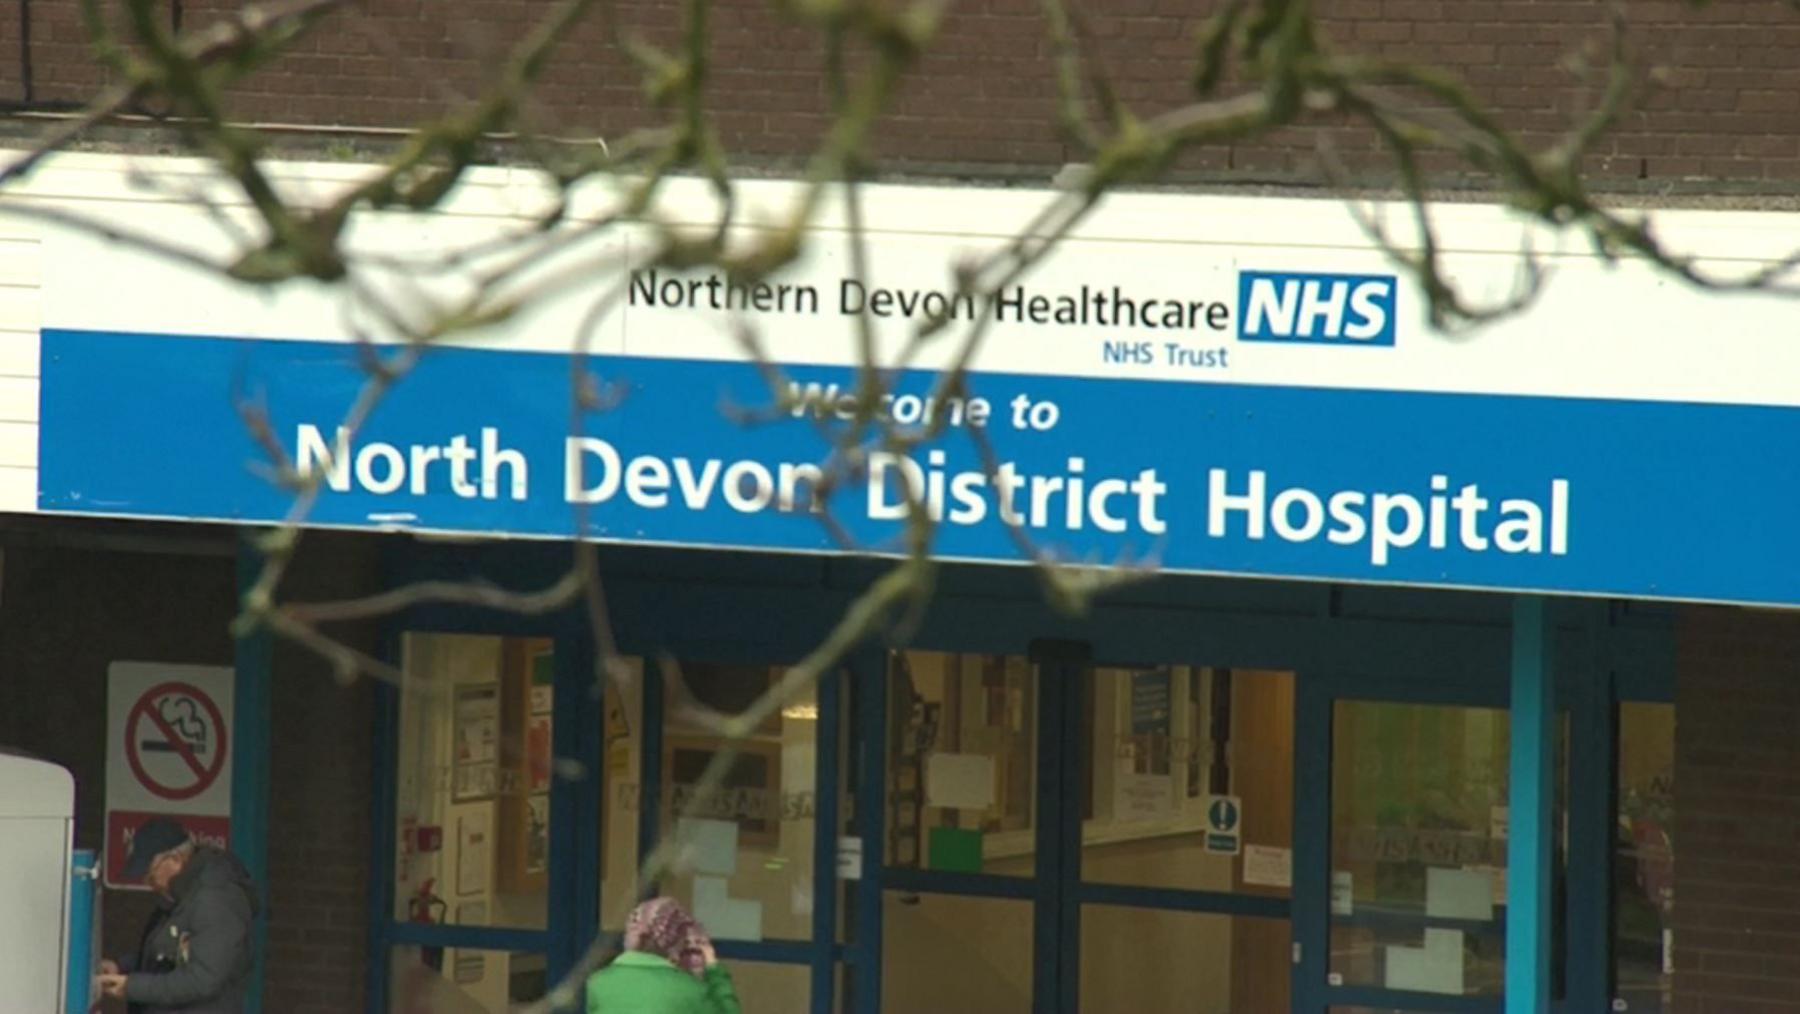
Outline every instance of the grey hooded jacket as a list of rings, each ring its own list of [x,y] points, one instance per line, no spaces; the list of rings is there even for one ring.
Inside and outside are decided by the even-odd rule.
[[[135,961],[122,970],[127,973],[126,996],[131,1014],[242,1014],[253,957],[252,929],[258,908],[256,888],[242,862],[228,852],[204,846],[197,849],[187,865],[170,886],[172,899],[159,908],[147,925]]]

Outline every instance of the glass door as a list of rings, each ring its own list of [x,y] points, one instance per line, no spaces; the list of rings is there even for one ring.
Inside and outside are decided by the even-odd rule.
[[[1191,1014],[1287,1014],[1291,941],[1289,906],[1292,855],[1294,675],[1290,672],[1185,664],[1092,667],[1078,703],[1086,764],[1072,789],[1080,800],[1079,884],[1064,917],[1079,925],[1079,1011],[1182,1011]]]
[[[973,1010],[1029,1014],[1043,985],[1036,960],[1041,911],[1032,899],[1052,880],[1041,846],[1045,839],[1040,745],[1046,719],[1039,666],[1024,656],[896,649],[888,654],[885,677],[884,895],[881,900],[882,1011]]]
[[[1501,1011],[1505,981],[1510,718],[1502,697],[1421,686],[1346,686],[1340,694],[1328,684],[1318,687],[1301,709],[1313,743],[1303,749],[1302,828],[1314,828],[1303,856],[1312,869],[1301,901],[1300,1010],[1338,1014],[1381,1014],[1404,1011]],[[1561,928],[1567,847],[1566,730],[1558,754],[1555,924]],[[1562,996],[1561,967],[1553,968],[1553,995]]]
[[[882,1011],[1184,1011],[1190,1014],[1285,1014],[1288,1009],[1295,680],[1292,673],[1185,664],[1093,666],[1071,648],[1032,656],[905,650],[889,652],[884,683],[883,876],[879,1006]]]
[[[1676,706],[1670,701],[1621,699],[1617,702],[1614,774],[1610,938],[1610,991],[1612,1011],[1663,1014],[1673,1010],[1674,796]]]
[[[638,627],[601,695],[590,695],[589,726],[601,731],[591,814],[596,849],[580,857],[569,883],[589,899],[576,938],[616,944],[634,904],[651,893],[675,898],[704,926],[746,1010],[831,1011],[842,913],[836,864],[842,809],[844,674],[831,671],[815,682],[792,688],[791,651],[764,643],[723,640],[696,642],[659,629]],[[662,860],[654,879],[645,883],[643,862],[655,854]]]
[[[386,1012],[439,1011],[500,1012],[544,996],[551,981],[554,930],[571,916],[550,889],[552,840],[569,809],[570,794],[554,778],[555,699],[561,663],[553,637],[414,631],[400,637],[401,682],[389,690],[393,813],[385,926]]]
[[[641,667],[644,692],[657,699],[636,762],[638,775],[629,774],[630,748],[617,751],[620,776],[611,783],[607,816],[613,825],[639,827],[641,842],[674,841],[676,853],[655,890],[680,901],[710,933],[746,1010],[816,1010],[829,996],[814,997],[820,969],[829,983],[834,905],[832,869],[821,868],[819,847],[836,844],[819,826],[821,792],[835,794],[836,729],[824,714],[836,707],[838,674],[791,698],[738,738],[727,737],[720,723],[743,715],[779,687],[789,670],[754,648],[724,653],[716,646],[664,656],[659,665]],[[602,887],[603,929],[620,930],[632,904],[638,852],[632,849],[630,862],[614,862]],[[717,763],[725,774],[713,792],[703,793],[707,772]],[[834,806],[823,817],[833,822]]]

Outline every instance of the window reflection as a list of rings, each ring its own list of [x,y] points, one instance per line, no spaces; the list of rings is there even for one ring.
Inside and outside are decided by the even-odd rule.
[[[1669,957],[1673,895],[1674,822],[1673,771],[1675,708],[1669,704],[1627,702],[1619,706],[1617,813],[1614,852],[1614,996],[1630,1011],[1670,1011],[1672,978]]]
[[[663,836],[673,836],[680,848],[662,888],[686,904],[716,939],[808,939],[812,936],[817,705],[811,689],[763,722],[742,740],[730,741],[700,717],[700,708],[720,716],[741,714],[779,682],[786,669],[767,665],[724,665],[682,661],[678,678],[665,678],[666,695],[660,824]],[[719,790],[705,797],[697,795],[707,768],[729,750],[733,755]]]
[[[1510,715],[1498,709],[1343,700],[1336,707],[1333,731],[1331,941],[1330,969],[1335,984],[1464,996],[1499,996],[1504,988]],[[1566,835],[1563,762],[1567,745],[1558,751],[1557,821]],[[1561,867],[1567,844],[1556,846],[1556,906],[1562,905]],[[1553,993],[1561,995],[1561,964],[1553,968]]]

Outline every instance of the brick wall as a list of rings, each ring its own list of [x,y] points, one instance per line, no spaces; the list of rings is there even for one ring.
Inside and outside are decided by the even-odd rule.
[[[1800,617],[1719,609],[1686,610],[1679,623],[1676,754],[1675,979],[1677,1010],[1686,1014],[1752,1014],[1800,1011],[1800,824],[1800,637]]]
[[[1698,10],[1676,0],[1632,0],[1633,43],[1647,63],[1662,69],[1662,84],[1598,149],[1592,169],[1618,183],[1725,180],[1753,188],[1781,189],[1800,180],[1800,13],[1775,0],[1739,0]],[[369,0],[308,38],[234,97],[234,113],[245,119],[344,125],[401,125],[454,105],[490,80],[508,47],[529,28],[525,13],[550,6],[518,0]],[[949,6],[942,39],[906,91],[883,131],[885,155],[896,164],[1038,174],[1073,157],[1054,129],[1052,69],[1037,0],[967,0]],[[1552,136],[1593,96],[1563,65],[1571,53],[1602,36],[1608,4],[1590,0],[1340,0],[1323,6],[1328,37],[1365,52],[1432,61],[1458,73],[1513,126],[1538,139]],[[791,155],[815,145],[826,122],[818,36],[773,14],[774,3],[716,4],[713,33],[713,99],[722,138],[735,155],[753,160]],[[1186,101],[1196,27],[1217,4],[1158,0],[1113,0],[1086,5],[1093,46],[1124,99],[1143,115]],[[563,40],[530,112],[536,128],[572,136],[617,136],[652,120],[638,90],[639,75],[595,19]],[[1220,145],[1192,157],[1187,168],[1227,173],[1235,179],[1317,179],[1317,140],[1326,133],[1346,163],[1372,165],[1370,137],[1326,123],[1241,145]],[[79,0],[17,0],[30,6],[34,92],[40,100],[83,101],[101,82],[76,17]],[[623,0],[613,5],[621,30],[672,45],[680,4]],[[236,0],[170,0],[190,28],[239,7]],[[18,82],[22,60],[0,34],[0,86]]]
[[[104,805],[106,670],[109,662],[125,658],[199,664],[231,664],[234,646],[227,628],[235,607],[235,561],[229,557],[8,544],[0,593],[0,741],[69,767],[77,779],[77,847],[100,847]],[[275,656],[269,861],[270,921],[265,1010],[287,1014],[342,1014],[363,1004],[370,795],[371,697],[367,687],[340,688],[323,665],[285,646]],[[293,594],[311,597],[365,591],[363,544],[319,536],[294,577]],[[132,950],[150,901],[143,894],[111,893],[104,906],[105,947],[110,954]],[[357,643],[372,648],[372,636],[352,631]]]
[[[93,552],[8,546],[0,600],[0,741],[70,768],[77,783],[76,847],[99,849],[103,843],[107,667],[112,661],[125,659],[213,665],[230,664],[233,646],[219,618],[229,615],[234,594],[234,569],[230,559],[128,552]],[[150,906],[146,895],[109,892],[102,913],[107,952],[128,953]]]
[[[275,1014],[339,1014],[363,1009],[368,958],[366,947],[374,722],[372,688],[366,680],[341,686],[329,666],[310,653],[283,642],[275,650],[272,707],[275,735],[272,743],[269,860],[270,914],[265,1010]],[[375,538],[310,532],[283,595],[286,600],[322,600],[366,594],[373,588]],[[378,629],[365,625],[333,632],[348,643],[370,653],[379,650]]]

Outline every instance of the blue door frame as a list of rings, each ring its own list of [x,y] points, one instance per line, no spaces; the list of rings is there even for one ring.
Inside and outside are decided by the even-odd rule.
[[[370,985],[366,1010],[384,1014],[390,1002],[389,957],[395,946],[457,947],[544,954],[550,983],[556,983],[585,959],[588,943],[599,938],[599,856],[603,805],[596,779],[555,777],[552,784],[547,927],[539,929],[413,924],[393,917],[399,692],[385,684],[377,692],[377,740],[368,932]],[[384,636],[384,661],[399,667],[405,634],[434,632],[551,639],[555,658],[553,750],[558,759],[573,759],[581,772],[601,771],[604,761],[602,702],[595,692],[596,650],[586,612],[575,607],[536,617],[453,605],[413,608],[392,619]],[[819,681],[815,781],[814,905],[811,940],[717,941],[722,958],[809,966],[814,1011],[829,1011],[835,997],[837,962],[855,958],[836,943],[839,765],[845,680],[869,673],[870,654],[849,659],[837,677]],[[625,594],[619,652],[651,659],[662,653],[693,661],[791,665],[817,643],[807,625],[756,625],[726,636],[694,631],[692,608],[719,605],[716,595],[696,604],[683,588],[641,589]],[[661,798],[663,682],[656,665],[644,666],[640,800]],[[388,582],[395,587],[450,574],[440,572],[447,562],[431,555],[403,555]],[[638,806],[639,856],[648,855],[658,841],[660,806]],[[548,578],[542,560],[529,560],[512,576]],[[803,609],[825,605],[810,595]]]
[[[1566,802],[1569,823],[1560,955],[1546,953],[1546,963],[1522,978],[1535,995],[1524,998],[1510,957],[1520,950],[1509,923],[1507,992],[1504,997],[1472,998],[1403,993],[1374,987],[1334,986],[1328,982],[1332,756],[1334,708],[1340,701],[1395,702],[1503,709],[1514,713],[1514,745],[1520,742],[1515,694],[1518,674],[1505,656],[1454,681],[1423,667],[1401,665],[1382,671],[1336,668],[1302,674],[1296,720],[1295,940],[1301,945],[1294,980],[1295,1010],[1318,1014],[1335,1005],[1430,1011],[1513,1012],[1518,1010],[1595,1011],[1610,1008],[1609,920],[1616,706],[1621,682],[1649,693],[1647,687],[1668,685],[1661,676],[1644,675],[1643,662],[1660,638],[1649,639],[1632,651],[1610,650],[1634,636],[1619,633],[1602,608],[1575,606],[1564,609],[1561,624],[1539,632],[1549,642],[1540,649],[1552,675],[1548,686],[1550,711],[1567,723]],[[1556,959],[1564,971],[1560,995],[1549,998],[1549,959]],[[1524,838],[1533,821],[1514,818],[1512,827]],[[1550,813],[1538,813],[1546,840],[1553,825]],[[1535,1007],[1537,992],[1549,999],[1548,1008]],[[1518,650],[1533,650],[1530,632]]]
[[[1017,573],[986,567],[950,579],[906,646],[945,651],[1034,654],[1051,690],[1040,697],[1040,742],[1079,742],[1080,715],[1073,692],[1089,663],[1156,660],[1293,671],[1297,675],[1293,900],[1083,883],[1080,877],[1080,819],[1054,819],[1062,803],[1053,790],[1079,778],[1080,751],[1040,751],[1039,865],[1033,878],[1007,878],[887,868],[883,851],[885,806],[857,806],[851,833],[862,839],[864,875],[850,884],[835,879],[840,788],[877,801],[885,795],[887,680],[885,649],[868,645],[845,661],[845,678],[821,683],[813,931],[811,941],[722,942],[723,957],[809,965],[815,1012],[829,1012],[840,990],[854,1011],[878,1012],[882,988],[882,903],[886,889],[985,895],[1036,901],[1036,1010],[1065,1014],[1077,1010],[1080,905],[1098,903],[1291,919],[1300,959],[1293,968],[1293,1009],[1319,1014],[1331,1003],[1377,1002],[1392,995],[1328,987],[1322,964],[1329,932],[1329,792],[1330,704],[1338,698],[1464,702],[1507,708],[1511,619],[1506,598],[1256,582],[1176,581],[1070,618],[1051,614]],[[1594,604],[1552,602],[1557,704],[1572,722],[1565,998],[1559,1010],[1606,1009],[1614,695],[1656,698],[1666,694],[1673,654],[1666,623],[1621,618]],[[622,652],[652,659],[660,652],[719,662],[790,663],[812,648],[879,564],[766,557],[720,565],[721,553],[665,553],[643,572],[609,578],[609,601]],[[388,952],[406,944],[524,950],[547,954],[553,980],[580,961],[583,943],[598,934],[598,856],[601,806],[596,782],[558,781],[553,800],[550,926],[543,931],[412,925],[392,919],[396,697],[388,688],[380,694],[369,933],[371,1014],[386,1012]],[[556,752],[599,771],[603,722],[590,692],[594,646],[579,611],[534,618],[437,607],[413,612],[392,625],[388,656],[397,661],[400,633],[410,628],[556,639]],[[516,547],[475,551],[434,549],[405,552],[390,583],[501,572],[513,587],[542,587],[558,572],[557,554]],[[653,666],[646,666],[641,799],[659,799],[662,691]],[[658,807],[639,807],[639,849],[654,845]],[[1429,1010],[1501,1010],[1497,1002],[1432,999]],[[839,902],[845,904],[846,943],[836,941]]]
[[[716,941],[717,952],[724,958],[809,966],[813,1010],[830,1010],[840,954],[835,939],[838,911],[836,870],[839,820],[840,765],[837,761],[843,741],[844,683],[855,678],[853,666],[847,664],[819,681],[816,694],[818,717],[815,744],[813,877],[813,905],[810,940]],[[764,665],[792,665],[800,659],[805,647],[759,639],[757,643],[727,643],[711,638],[695,638],[674,630],[663,631],[656,648],[684,661]],[[660,800],[662,791],[662,705],[665,689],[660,668],[647,664],[644,669],[644,696],[641,801]],[[660,807],[646,803],[639,807],[638,839],[640,856],[648,855],[657,844]],[[621,653],[654,656],[649,644],[635,637],[621,639]],[[590,939],[601,931],[596,921],[582,926],[583,939]],[[596,898],[597,892],[582,897]]]
[[[579,960],[583,915],[576,890],[594,875],[577,861],[579,856],[598,854],[598,801],[579,790],[578,783],[557,777],[552,783],[549,869],[552,882],[571,885],[571,891],[550,891],[546,927],[537,929],[411,923],[395,917],[394,856],[397,827],[397,757],[400,697],[397,688],[385,683],[377,691],[377,738],[368,934],[370,983],[367,1008],[370,1014],[388,1011],[392,949],[404,946],[477,949],[543,954],[552,980]],[[586,632],[564,615],[542,618],[502,616],[477,610],[440,607],[412,610],[400,616],[384,636],[384,660],[397,667],[402,664],[404,634],[437,632],[551,639],[555,643],[553,686],[557,704],[582,699],[593,655]],[[560,720],[552,724],[552,750],[558,758],[571,758],[589,770],[596,770],[600,757],[597,724]]]
[[[1337,671],[1305,674],[1297,690],[1294,891],[1295,898],[1294,931],[1299,950],[1293,986],[1294,1010],[1320,1014],[1333,1006],[1359,1006],[1387,1010],[1501,1012],[1502,1000],[1405,993],[1376,987],[1335,985],[1329,981],[1332,775],[1335,709],[1340,702],[1403,703],[1506,709],[1505,686],[1447,685],[1440,681]]]

